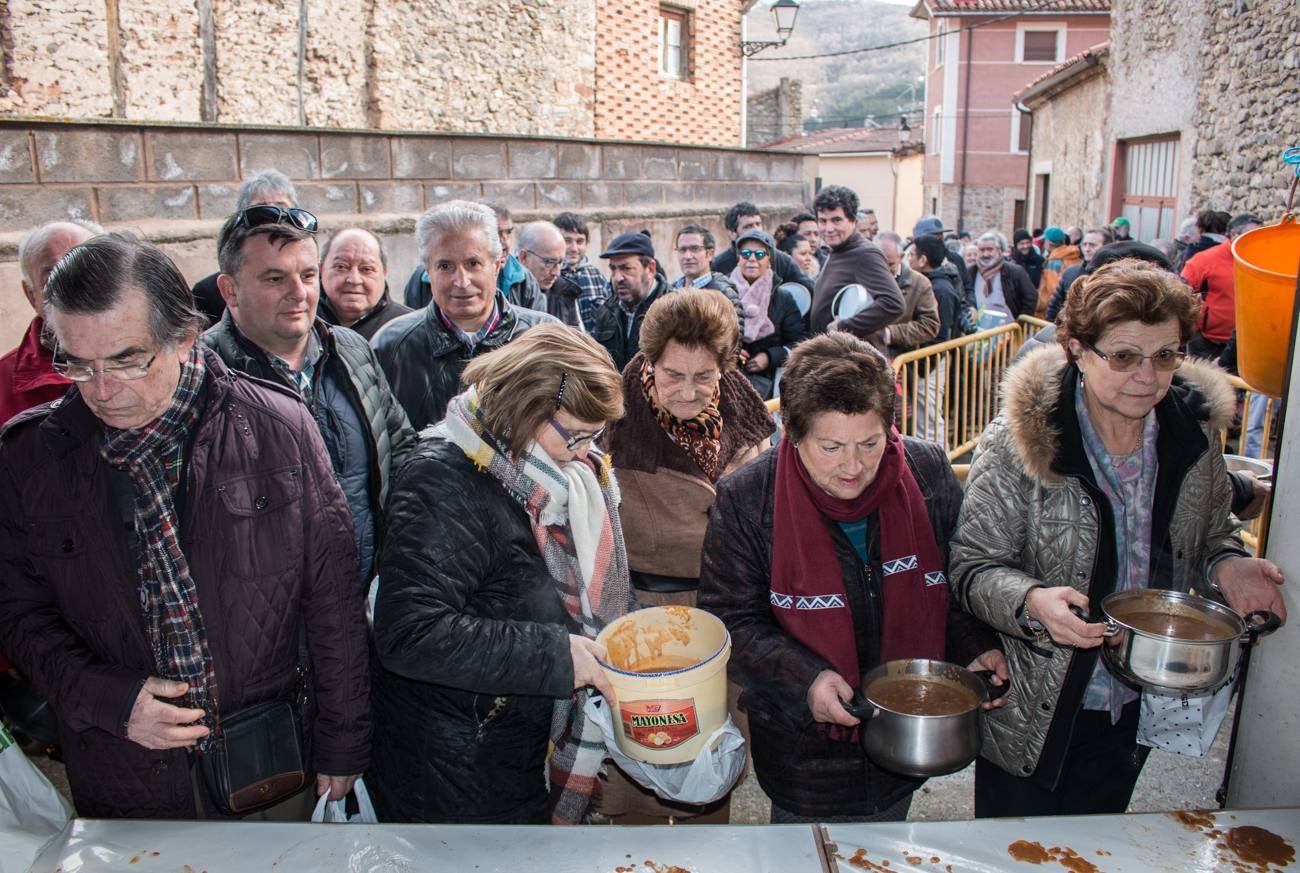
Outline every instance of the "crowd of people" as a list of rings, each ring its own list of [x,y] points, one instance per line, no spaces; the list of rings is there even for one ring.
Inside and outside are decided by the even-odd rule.
[[[676,230],[670,269],[645,231],[616,234],[591,261],[589,226],[573,212],[515,227],[508,209],[458,200],[433,206],[414,225],[420,263],[392,300],[384,240],[359,226],[324,231],[278,172],[249,179],[217,238],[217,272],[192,284],[156,245],[83,222],[54,222],[31,231],[19,249],[23,288],[36,313],[20,345],[0,362],[0,648],[12,661],[5,689],[24,683],[49,703],[79,816],[305,820],[320,794],[341,800],[363,774],[381,821],[483,823],[728,821],[729,798],[696,807],[656,796],[617,769],[583,706],[593,692],[612,698],[597,634],[612,621],[642,606],[696,605],[721,617],[732,636],[729,709],[745,734],[775,822],[902,820],[920,780],[891,772],[866,756],[849,703],[867,671],[891,659],[930,658],[990,671],[1012,691],[986,707],[986,747],[975,772],[977,816],[1123,812],[1145,756],[1136,739],[1139,692],[1112,676],[1100,658],[1100,597],[1127,588],[1170,587],[1285,616],[1278,567],[1241,549],[1234,519],[1259,511],[1267,487],[1225,468],[1218,437],[1234,423],[1235,395],[1213,359],[1230,352],[1232,329],[1225,238],[1259,224],[1253,216],[1199,215],[1176,257],[1128,239],[1123,218],[1106,228],[981,233],[969,243],[929,215],[904,234],[883,228],[850,188],[832,186],[771,233],[758,206],[741,201],[724,214],[725,242],[700,223]],[[1003,410],[984,434],[964,490],[939,445],[897,432],[893,356],[1037,314],[1057,322],[1007,375]],[[779,397],[780,429],[766,402]]]

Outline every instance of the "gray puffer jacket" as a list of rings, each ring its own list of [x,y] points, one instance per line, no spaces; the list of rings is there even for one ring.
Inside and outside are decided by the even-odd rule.
[[[1099,652],[1035,642],[1019,623],[1021,605],[1032,587],[1070,585],[1089,596],[1093,622],[1100,619],[1100,600],[1115,588],[1116,552],[1111,506],[1096,484],[1084,447],[1074,404],[1080,374],[1058,345],[1035,351],[1011,369],[1003,384],[1004,410],[984,433],[972,463],[951,555],[951,580],[964,607],[1000,632],[1013,683],[1006,707],[985,713],[983,756],[1008,772],[1052,789],[1059,778],[1074,721]],[[1205,589],[1209,564],[1226,554],[1243,554],[1229,510],[1231,490],[1218,440],[1234,411],[1234,394],[1221,369],[1190,358],[1179,369],[1167,394],[1157,406],[1159,466],[1153,500],[1150,588]]]

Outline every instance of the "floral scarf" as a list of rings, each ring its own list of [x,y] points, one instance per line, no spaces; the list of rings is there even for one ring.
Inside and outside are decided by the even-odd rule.
[[[720,398],[720,383],[715,387],[713,396],[702,412],[688,422],[677,419],[659,403],[655,390],[654,370],[646,358],[641,366],[641,385],[643,394],[662,427],[675,444],[696,464],[712,483],[716,483],[722,472],[720,442],[723,423],[719,408]]]

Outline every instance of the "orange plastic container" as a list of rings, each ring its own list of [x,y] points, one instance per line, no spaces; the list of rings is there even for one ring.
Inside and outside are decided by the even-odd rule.
[[[1300,268],[1300,223],[1289,213],[1278,224],[1255,229],[1239,236],[1233,243],[1235,266],[1235,305],[1238,352],[1238,369],[1242,379],[1259,392],[1279,398],[1283,389],[1293,312],[1297,290],[1297,273]]]

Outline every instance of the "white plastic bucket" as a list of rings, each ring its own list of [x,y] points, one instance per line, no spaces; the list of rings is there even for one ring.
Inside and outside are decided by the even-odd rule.
[[[637,610],[608,625],[596,639],[609,650],[609,663],[601,663],[616,693],[615,733],[619,747],[629,757],[652,764],[676,764],[695,760],[707,739],[727,718],[726,668],[732,644],[724,623],[706,611],[684,606],[664,606]]]

